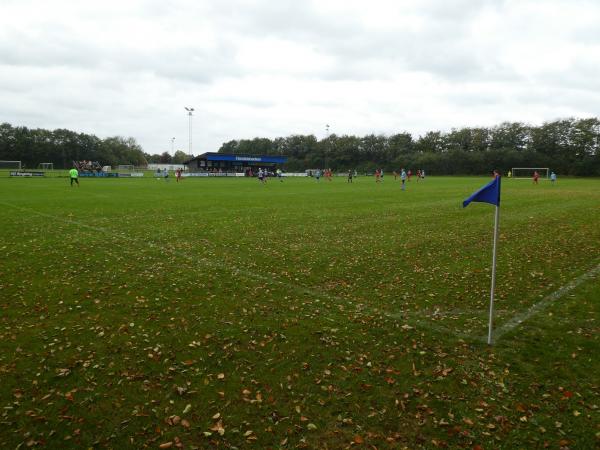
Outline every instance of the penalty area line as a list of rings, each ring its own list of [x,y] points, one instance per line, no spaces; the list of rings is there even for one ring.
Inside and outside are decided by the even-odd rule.
[[[493,334],[494,341],[498,341],[502,336],[511,331],[535,315],[540,313],[546,309],[551,304],[589,279],[591,279],[600,274],[600,264],[598,264],[587,272],[581,275],[566,285],[553,292],[545,297],[539,302],[533,305],[521,314],[517,314],[507,322],[495,330]],[[482,339],[487,338],[485,335]]]

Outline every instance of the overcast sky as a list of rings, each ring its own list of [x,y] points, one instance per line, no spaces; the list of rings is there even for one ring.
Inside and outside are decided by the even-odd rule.
[[[354,134],[411,132],[415,136],[430,130],[449,130],[454,127],[494,125],[506,120],[537,124],[558,118],[600,116],[600,1],[506,0],[318,0],[314,1],[292,0],[0,0],[0,122],[51,129],[62,128],[104,136],[133,136],[149,154],[171,150],[171,138],[175,136],[175,149],[188,150],[188,119],[184,106],[193,106],[193,154],[217,150],[223,142],[233,139],[311,134],[323,139],[327,123],[332,134]]]

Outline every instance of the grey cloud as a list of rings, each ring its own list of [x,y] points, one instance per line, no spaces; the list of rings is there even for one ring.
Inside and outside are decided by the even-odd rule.
[[[6,65],[47,68],[52,67],[59,67],[122,73],[149,72],[164,77],[202,84],[208,83],[222,76],[240,76],[241,70],[235,63],[235,49],[232,43],[220,42],[217,48],[207,51],[188,44],[179,47],[156,50],[141,50],[122,48],[117,51],[113,48],[73,40],[67,33],[57,29],[46,34],[44,40],[40,41],[28,36],[19,36],[12,42],[0,42],[1,63]]]
[[[511,64],[510,54],[501,59],[495,50],[508,52],[508,44],[527,38],[509,34],[528,21],[509,17],[513,7],[522,5],[522,1],[418,0],[398,2],[404,15],[418,19],[419,27],[365,24],[360,14],[340,12],[334,15],[325,13],[319,1],[225,0],[220,1],[148,0],[137,3],[91,7],[65,11],[64,17],[34,28],[8,24],[0,30],[0,71],[1,119],[35,126],[64,127],[106,135],[113,134],[136,135],[147,151],[164,150],[165,136],[178,136],[179,144],[187,140],[187,122],[180,104],[182,98],[221,106],[215,117],[199,119],[196,140],[210,141],[209,149],[217,148],[216,139],[239,137],[242,127],[245,134],[267,130],[264,117],[275,116],[269,123],[273,133],[285,134],[290,129],[307,128],[320,118],[295,113],[270,92],[222,93],[219,82],[225,78],[242,83],[255,76],[270,76],[290,93],[288,100],[318,114],[343,117],[349,134],[366,126],[362,108],[351,103],[357,87],[374,94],[369,113],[376,124],[381,114],[403,119],[404,109],[381,97],[381,86],[410,72],[414,84],[408,87],[420,94],[418,74],[440,83],[420,95],[427,97],[427,107],[441,111],[462,108],[481,114],[483,121],[490,121],[490,105],[502,105],[503,115],[519,117],[518,104],[535,106],[538,110],[567,108],[598,113],[600,84],[597,73],[600,28],[592,25],[564,30],[564,44],[589,47],[589,56],[566,71],[557,69],[540,74],[519,74]],[[268,74],[258,69],[250,74],[238,61],[239,44],[247,39],[258,40],[269,38],[308,48],[319,54],[328,63],[296,73]],[[489,12],[507,18],[506,35],[479,41],[471,31],[483,13]],[[334,84],[336,92],[321,102],[294,90],[298,79],[298,86]],[[415,98],[411,114],[418,117],[411,127],[436,128],[428,111],[416,111],[421,103]],[[552,3],[586,12],[599,10],[593,1]],[[210,45],[197,41],[200,29],[210,36]],[[135,23],[142,23],[148,36],[136,36]],[[72,26],[74,22],[91,26],[89,33]],[[125,33],[121,46],[109,37]],[[127,45],[131,38],[137,38],[137,45]],[[378,8],[377,1],[364,7]],[[18,0],[2,0],[16,6]],[[545,24],[538,24],[541,34]]]
[[[334,61],[333,67],[315,67],[305,76],[336,80],[355,80],[388,79],[397,69],[430,72],[444,78],[463,78],[480,74],[484,71],[484,64],[469,53],[469,43],[464,40],[464,26],[479,9],[494,2],[486,1],[473,8],[473,3],[465,0],[451,6],[432,6],[430,1],[408,12],[424,14],[425,30],[415,31],[401,29],[380,31],[365,28],[359,17],[342,14],[334,17],[324,14],[310,3],[291,1],[272,2],[264,0],[252,2],[227,1],[190,8],[189,17],[199,17],[199,27],[210,17],[217,34],[217,48],[206,50],[195,47],[193,42],[179,42],[176,48],[140,50],[133,50],[124,45],[119,49],[104,47],[101,41],[88,40],[74,35],[66,25],[52,24],[39,31],[45,38],[40,40],[23,33],[12,39],[0,42],[0,51],[6,64],[21,65],[78,67],[92,69],[125,72],[150,72],[162,77],[193,83],[205,84],[221,77],[238,77],[244,75],[236,60],[236,44],[247,37],[273,37],[309,46]],[[165,24],[174,27],[176,21],[190,4],[186,2],[176,2],[167,8],[160,2],[153,0],[146,3],[142,11],[150,21],[154,14],[164,15]]]
[[[42,67],[55,66],[89,66],[95,63],[94,49],[85,44],[73,40],[65,28],[58,25],[54,28],[48,27],[47,29],[38,31],[42,38],[17,30],[14,35],[8,36],[0,41],[1,63],[18,66]]]
[[[428,72],[444,78],[462,79],[470,77],[495,77],[498,71],[485,71],[488,63],[480,59],[470,51],[472,44],[466,39],[467,25],[483,8],[501,6],[504,2],[487,1],[475,3],[465,0],[458,2],[443,3],[435,2],[435,8],[430,1],[407,10],[407,14],[421,14],[424,18],[425,29],[416,31],[401,28],[378,30],[366,28],[357,17],[341,15],[334,17],[326,16],[304,3],[291,1],[277,2],[275,6],[261,2],[245,6],[223,20],[235,24],[234,28],[256,36],[274,36],[281,39],[305,43],[335,61],[334,68],[315,68],[315,75],[331,80],[351,80],[388,79],[394,70],[408,70]]]
[[[600,94],[596,92],[584,90],[567,86],[538,85],[525,89],[521,88],[512,97],[516,103],[526,106],[535,106],[547,109],[549,111],[556,111],[560,108],[566,109],[579,110],[583,113],[598,115],[599,113],[598,105],[600,101]]]
[[[230,0],[213,4],[211,12],[225,30],[234,30],[238,33],[246,36],[263,37],[269,36],[284,39],[304,41],[313,45],[317,45],[321,39],[326,40],[331,37],[347,35],[352,28],[359,25],[358,21],[343,17],[331,17],[321,14],[308,2],[300,2],[292,0],[283,0],[275,2],[265,0],[254,2],[242,2]]]
[[[461,108],[474,108],[484,106],[495,105],[502,100],[498,98],[497,91],[497,86],[491,86],[487,89],[485,89],[485,85],[476,90],[473,90],[466,87],[457,86],[451,93],[444,95],[445,98],[449,103]]]

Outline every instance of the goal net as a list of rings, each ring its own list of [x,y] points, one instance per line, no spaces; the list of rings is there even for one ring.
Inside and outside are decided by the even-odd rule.
[[[0,170],[21,170],[22,166],[21,165],[21,161],[14,161],[0,160]]]
[[[41,163],[38,165],[38,169],[46,171],[53,171],[54,169],[53,163]]]
[[[134,172],[135,170],[134,165],[118,165],[117,167],[117,171],[122,172]]]
[[[512,174],[512,178],[519,179],[529,179],[533,178],[535,171],[539,174],[540,178],[549,178],[550,171],[549,168],[512,168],[511,170]]]

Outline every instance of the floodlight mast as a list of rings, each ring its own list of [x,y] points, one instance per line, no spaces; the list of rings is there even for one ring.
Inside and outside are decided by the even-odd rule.
[[[189,157],[191,158],[193,157],[192,152],[192,114],[195,108],[191,107],[185,107],[185,110],[188,111],[189,121]]]
[[[329,141],[330,133],[330,125],[328,124],[325,125],[326,137],[327,143],[325,149],[325,164],[327,167],[329,162],[328,160],[328,156],[330,149],[330,145],[331,145]]]
[[[171,152],[173,155],[174,149],[174,145],[175,137],[172,137],[171,140]]]

